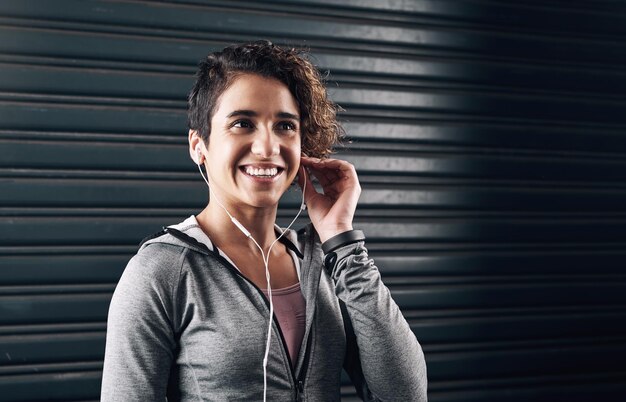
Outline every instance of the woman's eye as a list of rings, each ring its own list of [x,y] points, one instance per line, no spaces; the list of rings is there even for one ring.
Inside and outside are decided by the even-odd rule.
[[[253,126],[251,122],[246,120],[239,120],[235,122],[234,122],[231,127],[242,128],[252,128]]]
[[[296,127],[294,123],[288,122],[282,122],[278,124],[278,129],[281,130],[295,131],[296,129]]]

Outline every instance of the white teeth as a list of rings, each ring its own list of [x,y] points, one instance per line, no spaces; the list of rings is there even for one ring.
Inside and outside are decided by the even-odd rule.
[[[273,176],[277,175],[279,169],[275,168],[267,168],[269,169],[255,168],[250,166],[246,166],[245,170],[247,174],[257,176]]]

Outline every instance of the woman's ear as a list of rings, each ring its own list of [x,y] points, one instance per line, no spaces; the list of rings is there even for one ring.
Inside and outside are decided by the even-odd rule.
[[[204,161],[204,155],[202,151],[202,140],[199,135],[197,130],[189,129],[189,153],[191,158],[196,165],[201,165]]]

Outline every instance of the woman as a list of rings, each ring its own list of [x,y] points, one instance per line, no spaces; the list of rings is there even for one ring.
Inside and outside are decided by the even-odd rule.
[[[371,400],[426,401],[426,370],[422,349],[391,297],[365,247],[362,232],[353,230],[352,221],[361,189],[354,166],[346,162],[327,158],[342,132],[336,120],[336,105],[329,100],[316,68],[298,51],[282,49],[264,40],[211,53],[200,65],[196,81],[189,97],[189,152],[209,186],[210,200],[203,211],[144,240],[124,271],[110,305],[101,401],[167,401],[286,400],[339,401],[341,370],[345,367],[362,399]],[[278,201],[297,177],[312,222],[297,232],[275,225]],[[318,179],[323,191],[318,193],[309,174]]]

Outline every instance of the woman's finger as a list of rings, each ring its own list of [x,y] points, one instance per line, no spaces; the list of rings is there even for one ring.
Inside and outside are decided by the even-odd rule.
[[[336,179],[341,177],[342,173],[347,171],[353,170],[353,166],[349,163],[345,161],[336,159],[328,159],[322,160],[314,158],[309,158],[306,160],[303,158],[306,164],[312,168],[318,170],[323,171],[330,180]]]
[[[304,157],[301,164],[305,165],[309,170],[318,180],[322,186],[326,186],[336,179],[336,173],[326,168],[318,162],[320,160],[308,158],[310,159],[306,161]]]
[[[318,180],[323,187],[331,185],[339,179],[339,177],[336,171],[332,169],[325,168],[318,166],[314,166],[309,168],[311,172]]]

